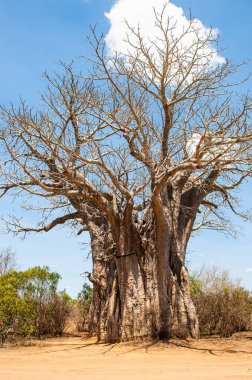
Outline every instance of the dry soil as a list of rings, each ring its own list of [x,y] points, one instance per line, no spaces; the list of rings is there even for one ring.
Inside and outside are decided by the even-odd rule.
[[[252,334],[242,334],[229,339],[212,338],[202,339],[198,341],[188,340],[174,340],[168,343],[159,342],[136,344],[118,344],[112,345],[96,343],[94,339],[87,339],[80,337],[69,337],[54,339],[50,339],[34,342],[32,346],[0,349],[0,380],[7,380],[125,380],[162,380],[166,379],[179,380],[191,379],[196,380],[200,379],[223,380],[227,379],[238,380],[245,380],[252,379]]]

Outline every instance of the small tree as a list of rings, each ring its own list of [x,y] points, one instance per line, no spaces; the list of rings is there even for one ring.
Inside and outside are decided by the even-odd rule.
[[[82,291],[78,294],[77,301],[77,308],[78,313],[77,320],[76,322],[78,331],[88,331],[88,327],[91,322],[92,325],[92,321],[90,321],[90,311],[92,303],[93,293],[93,291],[91,287],[86,283],[84,283]]]
[[[16,269],[16,261],[15,254],[11,248],[5,248],[7,249],[3,249],[0,253],[0,276],[5,274],[15,269]]]
[[[49,212],[61,210],[66,214],[57,215],[51,223],[44,222],[35,228],[23,228],[16,219],[11,222],[19,232],[48,231],[55,226],[69,221],[82,224],[80,231],[86,230],[90,232],[94,272],[88,276],[93,285],[93,322],[98,338],[110,341],[135,339],[146,335],[167,338],[174,334],[199,337],[198,321],[190,293],[188,273],[184,263],[187,245],[193,231],[202,228],[214,228],[220,230],[230,230],[230,225],[222,213],[227,208],[244,217],[237,209],[234,191],[251,175],[251,156],[252,134],[250,122],[251,112],[251,101],[247,95],[241,96],[232,90],[235,85],[230,79],[239,67],[226,60],[215,62],[217,52],[213,45],[217,38],[211,29],[203,33],[197,20],[190,19],[182,29],[168,16],[165,6],[160,13],[155,12],[155,25],[157,32],[150,43],[141,34],[141,30],[129,27],[128,52],[108,54],[103,37],[97,37],[95,30],[91,39],[93,70],[87,74],[75,73],[72,67],[64,65],[62,73],[52,78],[46,75],[50,87],[43,97],[45,108],[36,113],[22,102],[20,107],[2,108],[2,121],[1,125],[3,194],[10,190],[23,192],[35,197],[42,197],[50,202]]]

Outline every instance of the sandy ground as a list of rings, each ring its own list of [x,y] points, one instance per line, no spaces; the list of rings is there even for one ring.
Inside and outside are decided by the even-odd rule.
[[[32,346],[16,348],[0,349],[0,380],[77,380],[81,379],[86,380],[159,380],[170,379],[174,380],[187,379],[199,380],[210,379],[223,380],[228,379],[243,380],[252,379],[252,334],[244,334],[230,339],[209,338],[196,341],[184,341],[174,340],[169,343],[162,343],[122,344],[110,345],[97,343],[93,340],[76,337],[49,339],[37,342]]]

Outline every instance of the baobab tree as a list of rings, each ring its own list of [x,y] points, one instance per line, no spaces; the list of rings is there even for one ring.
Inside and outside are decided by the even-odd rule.
[[[57,225],[70,221],[81,224],[79,234],[86,229],[90,234],[94,273],[88,275],[94,286],[94,293],[92,326],[98,337],[110,342],[146,337],[167,338],[173,335],[198,337],[198,324],[195,309],[190,296],[188,272],[185,266],[186,249],[192,232],[201,228],[225,229],[224,210],[228,208],[242,216],[237,209],[233,192],[251,175],[251,156],[252,134],[250,122],[251,104],[249,97],[237,94],[231,77],[240,67],[227,61],[216,62],[216,50],[212,47],[216,37],[212,31],[202,34],[197,21],[191,18],[186,27],[178,29],[176,23],[168,17],[165,6],[160,14],[155,11],[155,23],[159,36],[148,42],[141,34],[141,29],[128,26],[127,52],[108,53],[102,36],[98,37],[94,28],[90,37],[92,70],[86,74],[75,72],[72,66],[64,65],[61,73],[52,77],[46,74],[49,84],[47,92],[43,97],[44,107],[38,113],[23,103],[18,107],[2,107],[1,128],[1,143],[2,157],[1,170],[3,195],[10,191],[30,195],[32,208],[36,197],[46,200],[50,205],[41,204],[42,212],[58,213],[50,224],[44,221],[34,228],[21,226],[17,219],[11,222],[18,232],[48,231]]]

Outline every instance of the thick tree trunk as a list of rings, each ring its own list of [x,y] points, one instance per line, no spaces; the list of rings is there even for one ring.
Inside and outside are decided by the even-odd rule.
[[[198,338],[198,325],[196,313],[190,295],[188,274],[183,262],[183,258],[171,233],[160,237],[152,218],[146,222],[144,228],[133,225],[130,226],[130,232],[123,236],[122,243],[118,248],[114,243],[113,237],[106,219],[97,218],[93,215],[88,225],[90,230],[93,262],[93,272],[90,278],[94,286],[91,316],[90,332],[96,334],[99,340],[109,342],[144,339],[145,338],[166,339],[172,336],[186,337],[190,336]],[[126,231],[122,228],[121,235]]]
[[[90,316],[89,329],[90,335],[96,335],[99,340],[104,340],[108,342],[118,341],[120,321],[119,319],[120,311],[120,305],[118,293],[118,279],[115,258],[115,247],[108,221],[101,211],[96,208],[91,204],[85,204],[83,207],[83,218],[90,234],[91,242],[91,247],[93,266],[92,274],[88,276],[93,285],[93,300],[90,311]]]
[[[90,233],[93,264],[93,271],[89,277],[93,284],[93,302],[90,315],[90,334],[96,334],[98,340],[110,342],[141,339],[146,338],[167,339],[173,336],[197,338],[199,334],[197,317],[193,303],[190,296],[189,277],[184,262],[186,248],[196,210],[191,207],[195,194],[191,193],[182,198],[183,207],[177,205],[180,199],[170,204],[165,196],[161,198],[155,209],[151,207],[139,221],[132,217],[132,205],[129,204],[127,211],[119,222],[118,228],[115,233],[103,212],[91,203],[75,204],[83,213],[83,221]],[[185,208],[192,211],[184,213]]]

